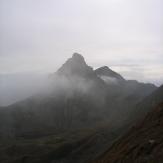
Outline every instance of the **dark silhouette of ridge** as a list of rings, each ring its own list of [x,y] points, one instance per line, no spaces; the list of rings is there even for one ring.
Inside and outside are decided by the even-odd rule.
[[[119,80],[124,81],[125,79],[119,74],[112,70],[108,67],[106,66],[102,66],[104,67],[101,67],[95,70],[95,73],[99,76],[106,76],[115,78]]]

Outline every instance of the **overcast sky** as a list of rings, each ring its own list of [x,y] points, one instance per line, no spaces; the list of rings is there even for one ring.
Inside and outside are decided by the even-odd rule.
[[[29,72],[40,72],[45,73],[54,71],[68,58],[75,52],[83,54],[88,64],[96,68],[101,66],[106,65],[119,72],[128,79],[135,79],[146,82],[153,82],[157,84],[163,83],[163,0],[0,0],[0,74],[20,73]]]

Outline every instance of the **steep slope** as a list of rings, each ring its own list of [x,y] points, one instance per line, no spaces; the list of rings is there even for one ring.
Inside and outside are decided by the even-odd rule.
[[[155,91],[151,94],[143,99],[137,106],[139,109],[143,110],[147,110],[146,109],[150,111],[151,109],[152,108],[156,105],[162,101],[163,97],[163,85],[161,86]],[[140,108],[145,108],[143,109]]]
[[[153,162],[162,163],[163,161],[163,110],[163,103],[161,103],[153,110],[146,117],[142,122],[138,124],[130,130],[121,138],[112,145],[111,148],[102,155],[95,161],[93,162],[100,163],[129,163],[133,162],[134,163],[140,162],[147,163],[155,163]]]
[[[86,64],[86,63],[83,56],[81,54],[75,53],[74,53],[71,59],[70,57],[61,67],[57,72],[57,74],[67,76],[65,77],[70,77],[75,76],[84,77],[88,78],[95,77],[95,72],[94,74],[93,68],[92,68]]]
[[[161,86],[149,95],[144,98],[138,103],[136,104],[135,108],[132,113],[131,112],[130,119],[133,120],[138,119],[139,120],[144,117],[147,113],[153,109],[153,107],[154,107],[163,101],[163,85]]]
[[[156,162],[161,163],[163,160],[162,154],[163,152],[163,98],[163,86],[160,86],[159,88],[150,95],[141,101],[136,107],[132,113],[132,116],[128,118],[133,121],[131,122],[130,120],[130,126],[135,119],[138,122],[123,136],[118,140],[103,154],[95,161],[93,162],[102,163],[113,163],[125,162],[123,163],[138,162],[151,163]]]
[[[104,66],[96,70],[95,71],[97,75],[98,76],[106,83],[108,92],[107,97],[108,95],[107,99],[108,105],[112,111],[109,115],[109,119],[112,124],[113,120],[115,124],[119,123],[119,125],[123,124],[123,126],[125,121],[126,123],[126,124],[131,122],[129,118],[131,115],[135,114],[136,110],[140,110],[135,107],[135,106],[142,101],[145,97],[149,95],[156,90],[156,86],[154,84],[146,83],[142,83],[135,80],[126,80],[119,74],[115,72],[108,68],[109,67]],[[148,112],[148,110],[144,110],[144,113]],[[134,118],[130,118],[135,121],[136,119]],[[138,113],[138,117],[140,113]]]

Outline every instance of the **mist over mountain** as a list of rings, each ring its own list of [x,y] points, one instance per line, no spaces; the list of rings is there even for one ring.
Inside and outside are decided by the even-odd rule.
[[[122,82],[126,80],[119,74],[115,72],[110,69],[108,68],[110,67],[104,66],[102,67],[101,67],[95,70],[95,72],[97,75],[98,76],[107,83],[110,84],[118,84],[118,82]]]
[[[128,81],[124,79],[121,75],[113,71],[109,68],[106,66],[101,67],[95,70],[91,67],[87,65],[85,61],[83,56],[77,53],[74,53],[72,58],[68,59],[66,63],[65,63],[60,67],[56,73],[46,74],[38,73],[36,72],[8,74],[0,75],[0,106],[6,106],[22,100],[40,92],[40,91],[48,89],[47,87],[51,87],[51,83],[53,86],[59,84],[63,86],[61,87],[66,87],[67,83],[70,87],[74,80],[74,83],[78,83],[78,86],[83,87],[86,91],[88,86],[89,88],[93,83],[95,81],[91,80],[89,82],[89,84],[83,83],[85,79],[84,80],[84,76],[88,78],[98,77],[99,82],[103,82],[99,79],[102,79],[105,83],[110,84],[117,84],[117,86],[119,82],[125,84],[123,83],[130,82],[127,86],[131,87],[132,85],[133,89],[137,85],[136,81]],[[55,79],[53,83],[52,79],[52,76],[54,77],[55,75]],[[67,79],[69,79],[73,78],[70,83]],[[58,75],[61,77],[57,78],[57,76]]]
[[[38,93],[43,90],[47,89],[47,87],[50,83],[50,81],[47,74],[31,73],[17,73],[15,74],[8,74],[0,75],[0,106],[5,106],[10,105],[14,103],[22,100],[33,95]]]
[[[116,124],[121,124],[126,117],[126,113],[128,114],[134,112],[130,108],[137,103],[143,98],[148,95],[156,89],[156,86],[150,84],[146,84],[140,83],[136,81],[131,81],[125,80],[122,76],[105,66],[94,71],[91,67],[87,65],[82,55],[74,53],[72,57],[65,62],[55,73],[50,75],[49,78],[50,81],[48,87],[44,87],[44,91],[38,93],[38,95],[34,95],[25,100],[16,103],[1,110],[9,113],[9,116],[12,122],[11,128],[13,136],[30,132],[31,133],[36,128],[40,128],[41,132],[47,127],[58,130],[66,129],[68,125],[69,127],[74,129],[80,127],[96,125],[96,123],[101,123],[106,121],[110,122],[116,126]],[[37,85],[36,89],[46,85],[43,84],[47,83],[42,81]],[[112,79],[111,82],[104,80],[104,76],[110,79]],[[16,124],[21,124],[17,130]],[[116,80],[116,84],[113,84],[113,79]],[[4,119],[4,125],[7,124]],[[19,118],[24,116],[27,118]],[[9,135],[11,134],[9,131]]]
[[[0,163],[163,163],[163,63],[163,0],[57,0],[0,0]]]
[[[0,160],[8,162],[21,162],[25,159],[28,162],[35,162],[40,163],[45,162],[49,163],[53,162],[74,163],[72,162],[83,163],[83,162],[87,163],[93,160],[107,150],[114,141],[118,139],[119,136],[123,134],[142,117],[144,117],[151,109],[154,104],[161,102],[162,96],[162,87],[158,88],[154,85],[149,83],[142,83],[135,80],[127,80],[122,76],[108,67],[106,65],[95,70],[87,64],[82,54],[74,53],[57,71],[47,76],[36,76],[32,78],[28,76],[24,79],[25,83],[20,79],[16,82],[23,82],[22,88],[26,89],[31,93],[18,96],[15,95],[15,99],[24,98],[24,99],[8,106],[4,106],[0,108],[0,142],[4,142],[3,144],[4,148],[0,152],[3,157],[0,157]],[[9,157],[10,153],[6,152],[11,149],[12,157]],[[15,148],[15,153],[13,153],[13,148]],[[39,80],[38,84],[34,82],[37,81]],[[41,141],[42,147],[39,146]],[[32,91],[28,89],[32,87]],[[20,149],[23,153],[19,153]]]

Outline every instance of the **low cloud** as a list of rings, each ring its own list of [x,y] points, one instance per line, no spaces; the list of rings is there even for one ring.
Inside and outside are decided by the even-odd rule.
[[[118,84],[118,80],[116,78],[112,77],[104,76],[103,75],[99,77],[103,80],[108,84]]]

